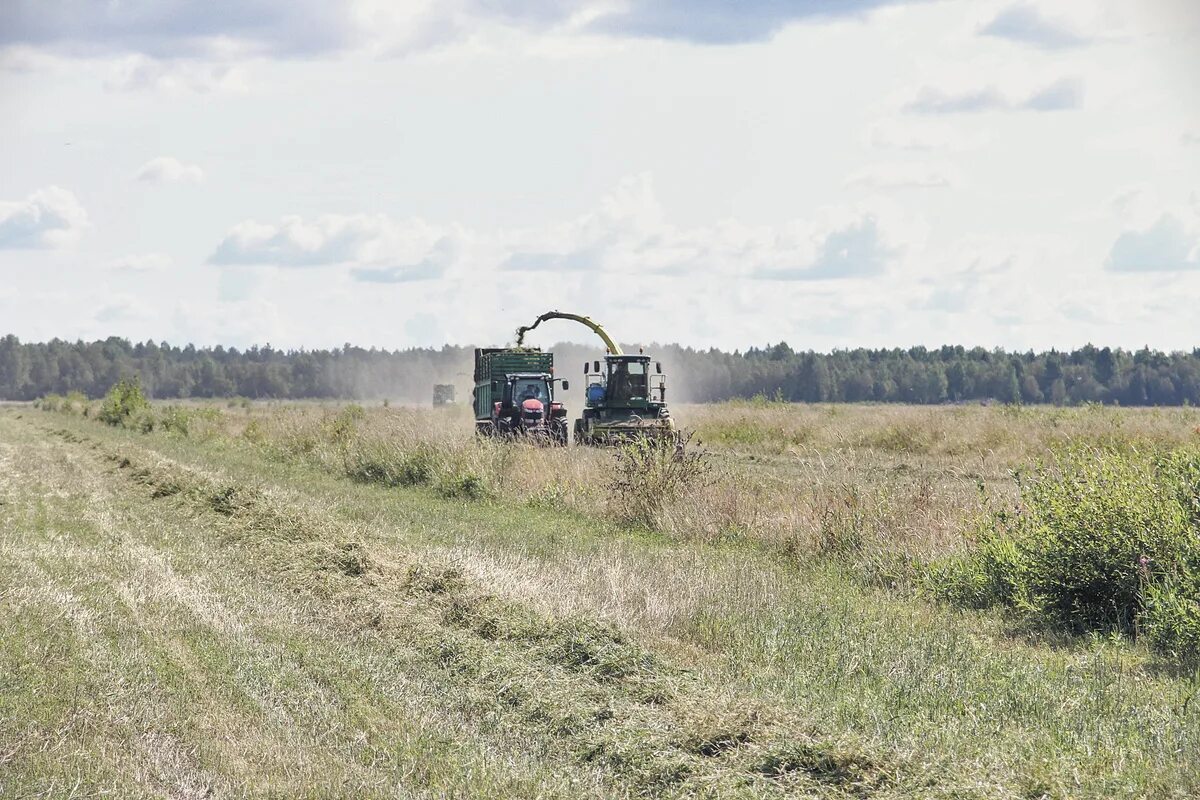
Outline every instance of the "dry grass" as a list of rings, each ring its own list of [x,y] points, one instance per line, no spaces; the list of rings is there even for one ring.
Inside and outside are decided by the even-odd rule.
[[[1011,474],[1066,442],[1095,442],[1132,448],[1200,441],[1200,411],[1188,408],[1150,409],[955,406],[949,407],[730,403],[674,409],[679,424],[693,431],[718,477],[666,506],[655,527],[677,538],[710,541],[749,539],[802,555],[830,551],[862,551],[872,558],[926,560],[960,547],[982,509],[980,489],[999,499],[1015,496]],[[335,473],[349,473],[371,481],[370,465],[406,465],[417,459],[428,474],[396,479],[395,483],[427,483],[452,495],[463,478],[478,481],[478,494],[507,502],[570,510],[589,517],[621,516],[609,491],[613,470],[610,452],[583,448],[553,449],[498,444],[473,438],[469,409],[372,408],[347,412],[345,407],[297,404],[236,407],[193,426],[193,437],[220,437],[252,443],[281,458],[298,458]]]
[[[728,406],[677,408],[684,423],[699,430],[725,479],[670,506],[657,533],[611,524],[608,451],[501,446],[473,440],[465,410],[346,409],[316,405],[235,407],[189,422],[188,433],[137,434],[70,417],[0,414],[0,605],[17,632],[0,642],[0,669],[18,677],[0,696],[0,759],[15,745],[2,793],[66,793],[81,775],[84,789],[136,796],[340,793],[387,796],[1188,797],[1200,789],[1200,721],[1191,702],[1197,678],[1172,672],[1127,641],[1023,639],[993,615],[958,612],[846,578],[888,566],[880,554],[919,555],[960,548],[977,508],[977,482],[1000,494],[1012,490],[1006,474],[1066,437],[1134,447],[1195,437],[1195,411]],[[479,479],[478,497],[461,494],[463,477]],[[363,466],[396,468],[384,482]]]

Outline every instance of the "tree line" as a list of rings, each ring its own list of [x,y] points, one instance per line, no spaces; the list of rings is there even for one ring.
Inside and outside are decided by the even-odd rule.
[[[762,395],[788,401],[817,402],[897,402],[925,404],[976,401],[1070,404],[1093,402],[1132,406],[1200,404],[1200,347],[1189,352],[1133,351],[1088,345],[1075,351],[1015,352],[958,346],[839,350],[829,353],[797,351],[782,343],[733,352],[668,345],[647,348],[670,374],[671,396],[678,400],[709,402]],[[31,400],[46,394],[76,391],[98,398],[123,377],[137,377],[148,395],[155,398],[230,397],[289,399],[314,398],[389,398],[402,402],[429,402],[434,383],[453,384],[462,400],[470,396],[473,348],[456,346],[391,350],[350,346],[326,350],[278,350],[268,345],[244,349],[130,341],[114,337],[99,341],[23,343],[11,334],[0,339],[0,400]],[[601,357],[596,347],[561,343],[553,347],[562,376],[571,377],[576,371],[570,365]]]

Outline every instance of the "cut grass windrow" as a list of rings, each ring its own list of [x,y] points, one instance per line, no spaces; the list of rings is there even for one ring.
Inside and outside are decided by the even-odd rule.
[[[850,743],[825,740],[796,718],[749,698],[732,697],[700,685],[691,673],[671,666],[609,625],[587,617],[549,618],[515,602],[479,590],[454,565],[374,554],[335,518],[280,504],[268,491],[212,479],[182,465],[129,448],[113,449],[74,431],[59,429],[53,433],[75,444],[91,446],[127,480],[143,488],[148,498],[204,517],[227,545],[275,580],[328,606],[347,635],[385,638],[403,645],[439,674],[454,712],[470,719],[490,736],[528,736],[535,731],[548,753],[583,770],[596,770],[605,782],[646,796],[768,796],[819,792],[832,796],[869,796],[902,780],[902,764],[857,752]]]

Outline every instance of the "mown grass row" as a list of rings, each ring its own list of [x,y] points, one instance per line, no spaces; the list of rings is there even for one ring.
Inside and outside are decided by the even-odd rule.
[[[838,797],[863,796],[914,780],[932,788],[931,778],[914,776],[903,758],[859,750],[847,741],[819,737],[797,716],[749,697],[714,691],[609,625],[590,616],[548,617],[519,603],[482,591],[454,564],[379,553],[327,516],[286,505],[262,489],[210,479],[183,466],[94,441],[62,428],[54,433],[71,443],[95,447],[130,482],[143,488],[149,500],[176,504],[217,519],[226,541],[275,579],[336,609],[341,622],[358,633],[401,640],[441,675],[455,709],[494,730],[510,728],[525,738],[535,731],[549,751],[584,769],[594,769],[640,797],[770,797],[812,793]]]

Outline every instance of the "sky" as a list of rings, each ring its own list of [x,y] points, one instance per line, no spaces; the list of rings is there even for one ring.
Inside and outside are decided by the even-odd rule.
[[[31,341],[105,338],[290,348],[356,345],[389,348],[510,342],[515,328],[551,308],[591,315],[622,341],[739,349],[785,340],[796,350],[958,344],[1025,350],[1100,345],[1189,350],[1200,345],[1200,4],[1187,0],[741,0],[442,0],[398,3],[385,0],[0,0],[0,331]],[[556,321],[537,331],[543,341],[593,341],[582,327]]]

